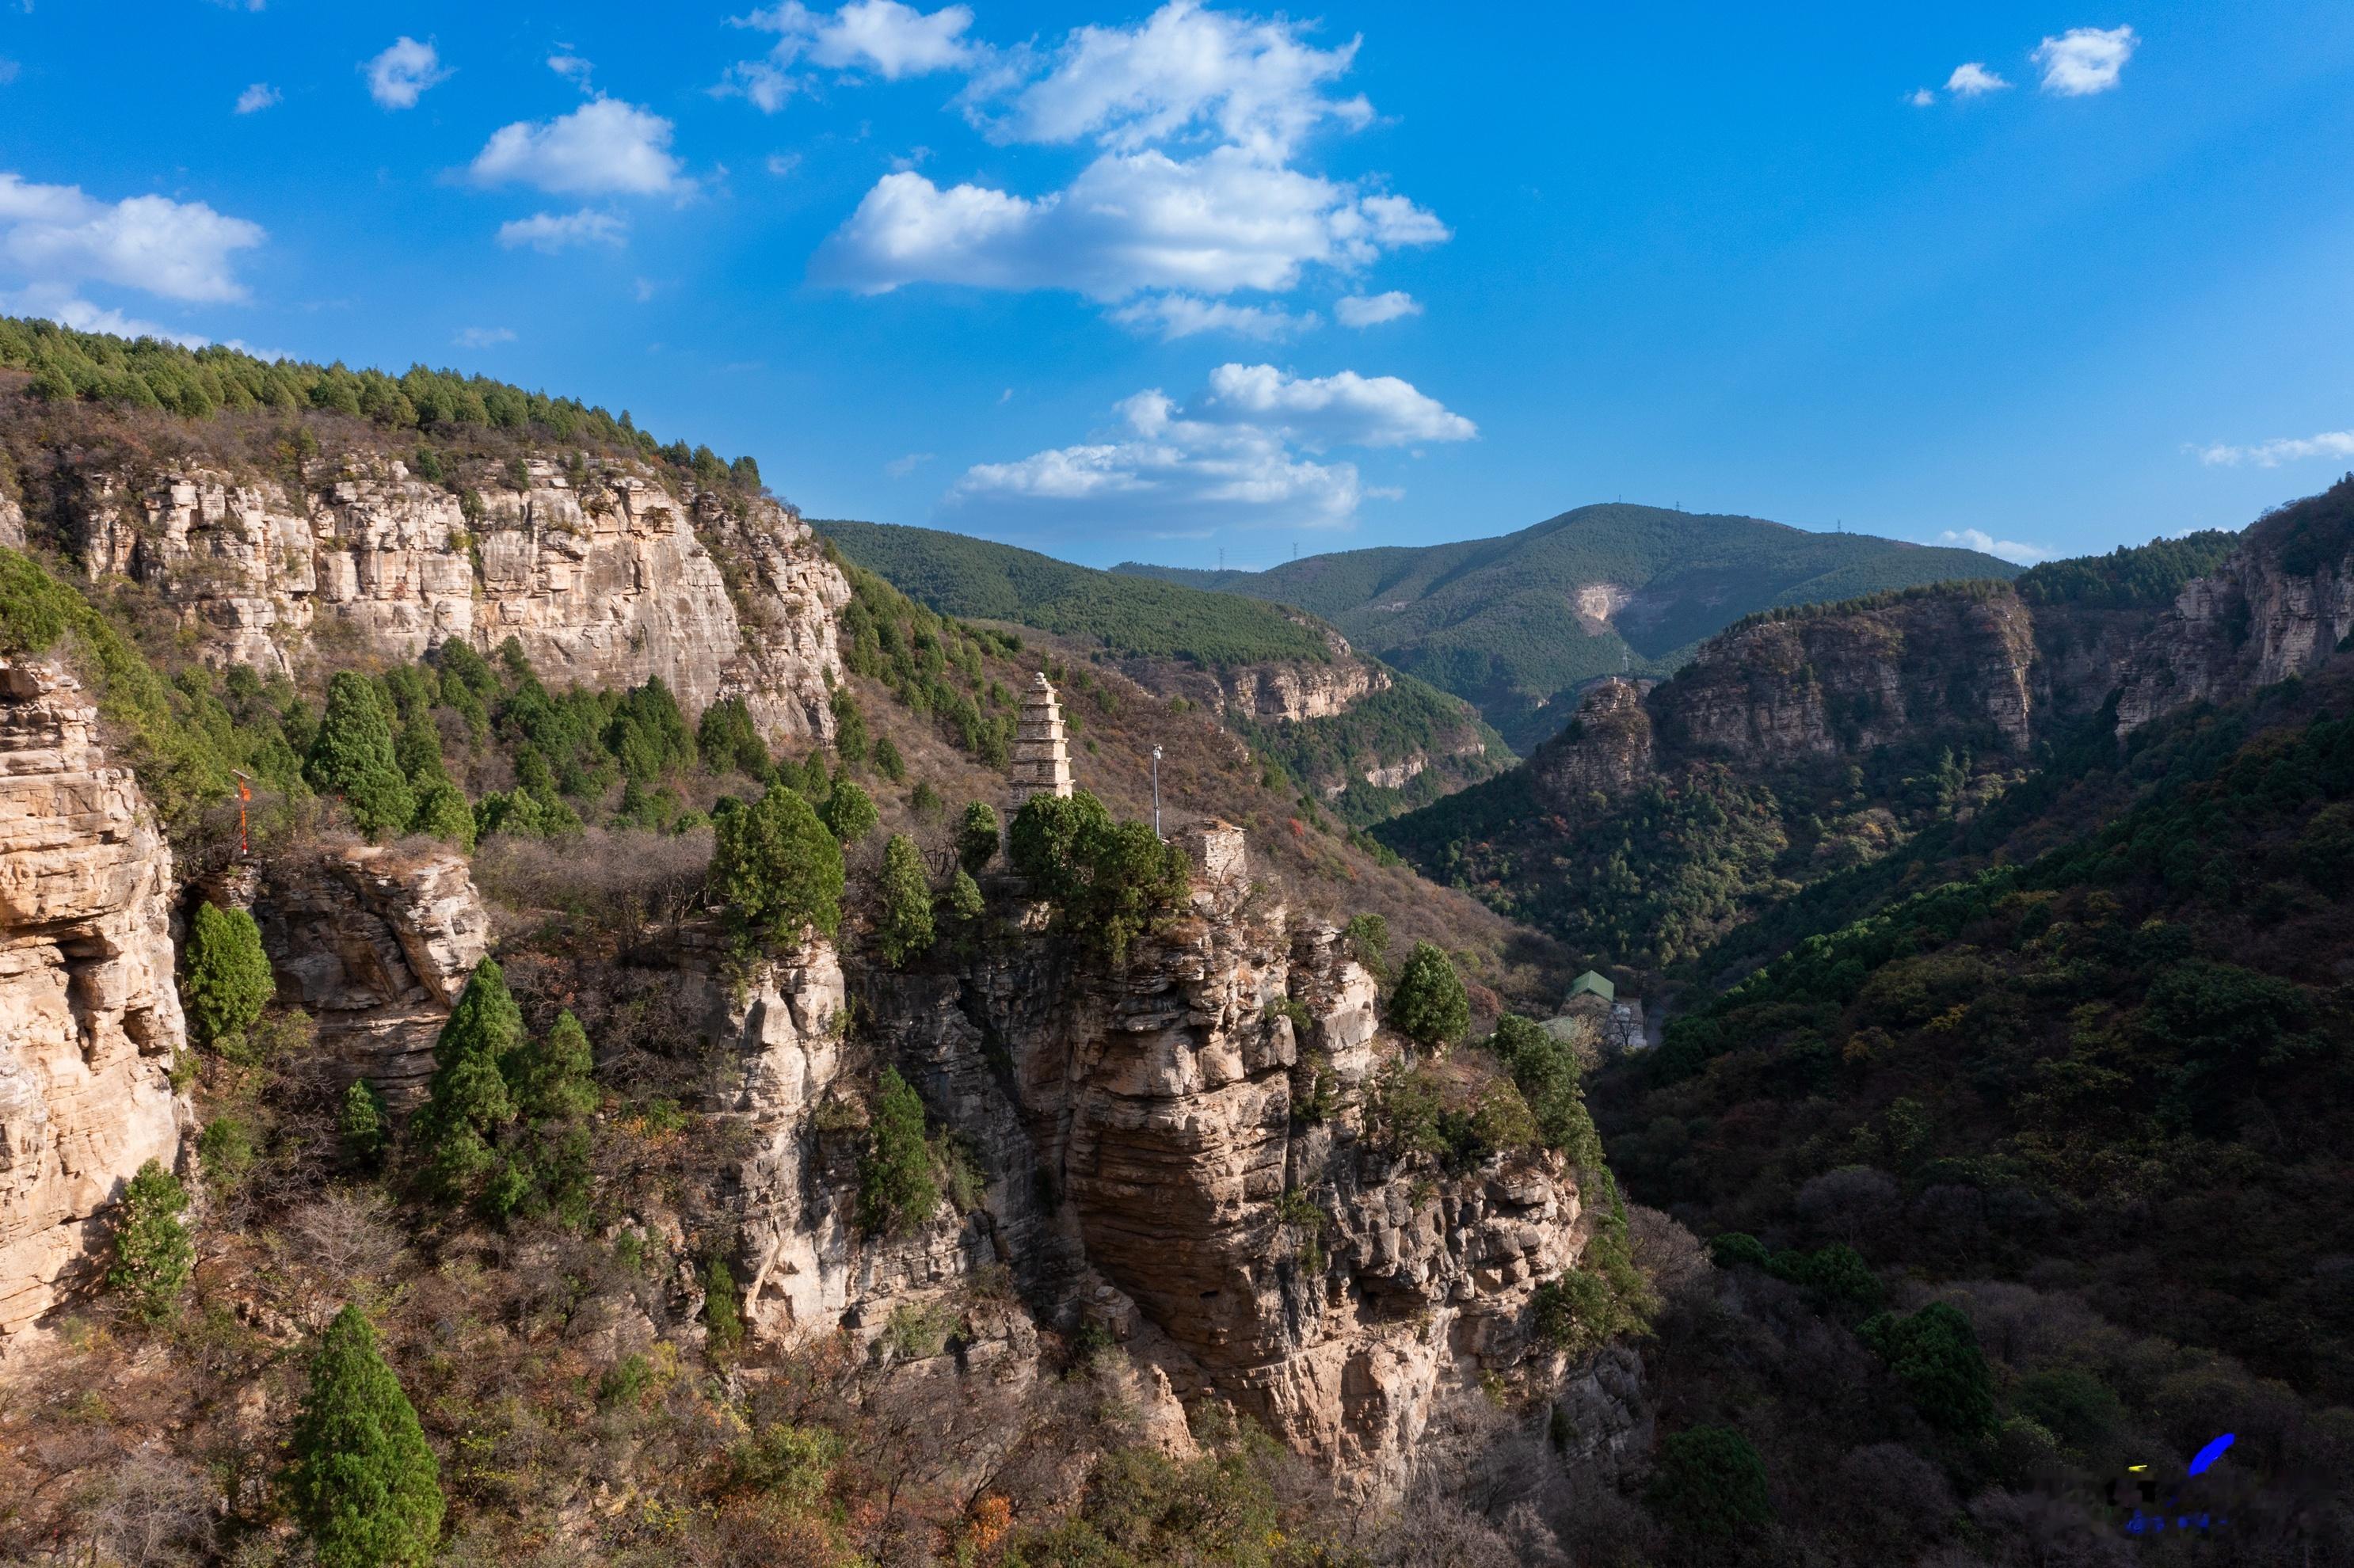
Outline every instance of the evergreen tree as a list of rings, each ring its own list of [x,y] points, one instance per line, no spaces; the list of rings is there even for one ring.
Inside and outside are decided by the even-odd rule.
[[[1094,795],[1081,789],[1066,798],[1044,794],[1034,795],[1019,810],[1008,836],[1009,857],[1014,869],[1031,883],[1033,891],[1044,899],[1067,906],[1087,890],[1096,844],[1113,826],[1109,812]]]
[[[1700,1426],[1668,1436],[1660,1445],[1659,1462],[1645,1496],[1646,1502],[1662,1520],[1681,1532],[1704,1538],[1727,1539],[1755,1532],[1772,1522],[1772,1510],[1766,1470],[1755,1447],[1738,1432],[1724,1426]]]
[[[893,834],[885,845],[881,881],[881,908],[876,929],[877,948],[886,965],[900,969],[930,949],[935,933],[928,874],[920,854],[913,842],[903,834]]]
[[[836,722],[835,750],[845,764],[854,764],[864,761],[867,754],[868,734],[864,717],[846,686],[837,686],[831,696],[830,706]]]
[[[1965,1436],[1980,1436],[1995,1427],[1996,1414],[1991,1374],[1968,1317],[1949,1303],[1935,1302],[1906,1318],[1882,1312],[1860,1325],[1856,1336],[1882,1357],[1926,1420],[1946,1430]]]
[[[1393,1024],[1420,1044],[1434,1049],[1461,1038],[1469,1024],[1469,1007],[1465,989],[1449,957],[1440,948],[1427,941],[1416,943],[1406,959],[1391,1001],[1390,1018]]]
[[[896,745],[888,736],[880,736],[875,740],[872,750],[873,762],[877,771],[886,779],[895,784],[904,781],[907,772],[905,760]]]
[[[192,919],[181,990],[190,1032],[201,1046],[240,1033],[259,1017],[276,989],[273,976],[255,920],[242,909],[226,909],[209,902],[200,905]]]
[[[345,1091],[337,1122],[338,1136],[350,1158],[364,1170],[373,1171],[380,1162],[390,1140],[391,1128],[388,1109],[380,1092],[365,1077],[355,1079]]]
[[[945,895],[945,901],[949,911],[959,921],[969,923],[979,919],[986,913],[986,903],[978,884],[960,865],[953,874]]]
[[[436,1463],[410,1403],[379,1351],[374,1330],[355,1308],[346,1304],[325,1332],[312,1363],[309,1391],[292,1433],[292,1462],[286,1490],[323,1568],[409,1568],[429,1562],[438,1542],[444,1508]]]
[[[431,1081],[429,1101],[417,1117],[417,1129],[428,1150],[428,1182],[444,1196],[459,1196],[495,1163],[491,1141],[497,1129],[514,1118],[516,1110],[501,1063],[515,1054],[524,1038],[521,1016],[495,961],[485,957],[477,966],[435,1045],[436,1072]]]
[[[115,1260],[105,1278],[110,1288],[124,1296],[140,1317],[153,1323],[172,1317],[193,1271],[195,1254],[189,1232],[179,1217],[188,1208],[187,1193],[175,1174],[152,1157],[143,1164],[127,1186],[112,1238]]]
[[[839,927],[844,874],[840,845],[800,795],[776,783],[751,805],[715,815],[715,845],[709,881],[727,905],[729,921],[739,945],[780,948],[799,942],[809,927],[831,938]]]
[[[705,1275],[705,1317],[710,1351],[721,1360],[732,1355],[740,1342],[744,1330],[737,1296],[737,1286],[732,1271],[723,1259],[713,1258]]]
[[[414,811],[413,791],[397,762],[391,728],[371,682],[355,672],[338,672],[330,681],[326,706],[305,764],[305,778],[320,793],[341,796],[355,824],[370,837],[407,829]]]
[[[596,1107],[598,1100],[592,1052],[584,1029],[573,1013],[567,1010],[532,1052],[520,1093],[524,1113],[539,1120],[558,1119],[586,1115]]]
[[[998,853],[1001,834],[1000,820],[996,811],[987,803],[976,800],[969,803],[962,812],[956,833],[955,847],[960,863],[967,873],[976,876],[990,864]]]
[[[866,1152],[859,1163],[860,1224],[872,1234],[884,1234],[910,1231],[929,1218],[939,1203],[939,1191],[932,1173],[930,1151],[925,1139],[925,1112],[920,1097],[894,1068],[884,1069]]]
[[[834,780],[822,814],[826,826],[844,847],[862,842],[879,825],[879,812],[869,794],[854,780],[843,776]]]
[[[476,818],[462,791],[452,782],[445,778],[429,781],[417,791],[409,831],[444,840],[462,849],[472,850],[476,841]]]

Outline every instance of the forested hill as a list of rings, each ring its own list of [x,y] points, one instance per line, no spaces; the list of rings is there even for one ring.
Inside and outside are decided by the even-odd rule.
[[[1360,647],[1471,702],[1523,754],[1566,722],[1569,707],[1556,699],[1581,682],[1604,673],[1669,674],[1705,639],[1748,614],[1776,607],[1850,599],[1881,590],[1956,579],[2015,577],[2020,568],[1977,551],[1925,546],[1862,535],[1813,533],[1752,517],[1610,503],[1579,508],[1506,536],[1416,547],[1384,547],[1316,556],[1260,572],[1209,572],[1126,563],[1115,571],[1298,605],[1331,620]]]

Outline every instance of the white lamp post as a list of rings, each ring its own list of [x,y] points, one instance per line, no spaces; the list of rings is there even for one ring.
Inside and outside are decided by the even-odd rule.
[[[1161,747],[1156,745],[1151,751],[1152,765],[1153,822],[1156,840],[1161,837],[1161,810],[1158,780],[1158,767],[1162,754]]]

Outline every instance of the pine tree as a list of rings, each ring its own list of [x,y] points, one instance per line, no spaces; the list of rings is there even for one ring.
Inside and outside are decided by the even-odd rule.
[[[844,873],[840,845],[799,794],[775,783],[758,800],[747,807],[715,814],[715,844],[709,881],[727,905],[729,923],[740,946],[777,948],[798,943],[808,927],[830,937],[839,928]]]
[[[429,1151],[428,1183],[445,1196],[459,1196],[496,1162],[491,1141],[497,1129],[514,1118],[516,1108],[501,1063],[516,1054],[524,1039],[522,1018],[495,961],[486,958],[478,964],[435,1045],[436,1068],[428,1102],[417,1118],[417,1129]]]
[[[444,1507],[437,1465],[408,1400],[381,1355],[373,1329],[357,1308],[346,1304],[327,1330],[313,1361],[309,1391],[292,1434],[293,1462],[286,1481],[293,1510],[309,1534],[321,1568],[407,1568],[429,1562],[439,1539]]]
[[[445,778],[429,781],[418,790],[408,831],[439,838],[470,851],[476,841],[476,824],[473,811],[461,790],[452,782]]]
[[[1469,1022],[1466,991],[1451,960],[1443,950],[1427,941],[1416,943],[1404,966],[1390,1005],[1390,1022],[1411,1039],[1434,1049],[1461,1038]]]
[[[341,796],[355,824],[370,837],[407,829],[414,811],[413,792],[396,758],[392,731],[371,681],[347,670],[335,674],[330,682],[325,709],[305,765],[305,779],[321,793]]]
[[[990,864],[998,853],[1001,830],[998,813],[985,802],[976,800],[969,803],[961,814],[956,835],[956,853],[965,872],[976,876]]]
[[[135,1313],[150,1322],[162,1321],[175,1313],[179,1297],[193,1273],[195,1246],[180,1216],[189,1207],[186,1192],[175,1174],[152,1157],[143,1164],[127,1186],[112,1239],[115,1260],[106,1277],[110,1288],[127,1297]]]
[[[209,1045],[242,1032],[258,1018],[276,990],[274,979],[255,920],[242,909],[225,909],[209,902],[198,906],[191,923],[182,993],[190,1031],[199,1044]]]
[[[895,1068],[886,1068],[882,1075],[867,1150],[859,1165],[860,1222],[871,1234],[883,1234],[908,1231],[928,1219],[939,1203],[939,1191],[932,1174],[930,1152],[925,1138],[925,1111],[920,1098]]]
[[[871,797],[859,784],[845,776],[835,779],[823,811],[823,822],[844,847],[863,842],[879,824],[879,812]]]
[[[885,962],[893,969],[901,969],[930,949],[935,934],[928,879],[920,854],[913,842],[903,834],[893,834],[885,845],[881,881],[881,908],[876,926],[876,947]]]
[[[388,1109],[380,1092],[365,1077],[354,1080],[345,1092],[337,1121],[338,1136],[350,1158],[364,1170],[374,1170],[381,1160],[390,1139],[390,1122]]]
[[[585,1115],[595,1108],[599,1096],[594,1081],[594,1057],[584,1029],[569,1010],[562,1012],[546,1037],[532,1051],[520,1097],[524,1113],[535,1119],[558,1119]]]

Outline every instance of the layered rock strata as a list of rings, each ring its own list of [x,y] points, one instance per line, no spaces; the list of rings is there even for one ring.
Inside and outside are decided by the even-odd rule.
[[[110,765],[97,736],[97,715],[70,676],[42,662],[0,660],[0,1343],[27,1329],[94,1265],[107,1229],[101,1216],[146,1160],[175,1164],[188,1113],[171,1085],[172,1060],[186,1040],[174,977],[172,854],[130,770]]]

